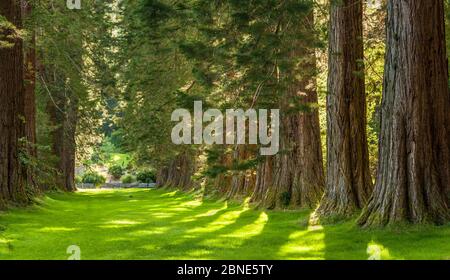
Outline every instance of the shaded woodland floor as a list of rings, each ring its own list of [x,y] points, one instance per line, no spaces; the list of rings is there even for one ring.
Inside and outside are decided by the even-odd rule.
[[[353,221],[332,225],[308,226],[310,211],[265,211],[252,209],[244,205],[200,199],[194,195],[162,190],[101,190],[95,191],[84,191],[71,194],[53,193],[44,198],[39,205],[24,209],[15,209],[0,215],[0,259],[68,259],[66,248],[72,244],[81,247],[81,259],[352,259],[368,259],[369,255],[379,250],[382,259],[450,259],[450,226],[391,229],[385,230],[362,230],[355,227]]]

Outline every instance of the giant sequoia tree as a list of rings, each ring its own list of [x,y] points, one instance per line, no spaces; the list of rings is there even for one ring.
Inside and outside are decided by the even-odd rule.
[[[444,11],[444,4],[442,0],[431,1],[427,0],[405,1],[389,0],[388,4],[387,33],[387,48],[382,108],[382,125],[380,139],[380,155],[376,187],[370,202],[359,223],[366,226],[391,224],[405,221],[416,223],[431,222],[441,224],[449,219],[449,212],[445,192],[450,184],[450,99],[448,88],[448,72],[445,42]]]
[[[27,189],[28,185],[27,174],[27,168],[24,163],[27,156],[26,145],[25,116],[26,115],[24,77],[24,69],[23,64],[24,60],[22,39],[17,30],[22,27],[22,19],[20,1],[10,0],[0,1],[0,106],[2,109],[0,111],[0,207],[4,207],[7,202],[13,202],[22,203],[28,201]]]
[[[346,216],[352,215],[354,211],[365,206],[371,191],[372,185],[368,162],[368,152],[366,136],[366,114],[363,55],[363,2],[359,0],[345,0],[337,2],[332,1],[330,15],[329,46],[329,63],[327,109],[328,128],[327,133],[327,179],[325,195],[318,210],[319,216],[329,216],[333,215]]]
[[[325,183],[324,176],[322,151],[320,135],[319,114],[317,108],[318,102],[316,80],[316,59],[314,49],[304,43],[305,37],[300,40],[293,40],[293,47],[289,55],[290,59],[297,62],[288,75],[287,93],[281,98],[280,105],[282,109],[280,153],[272,158],[267,158],[260,165],[257,180],[258,185],[253,196],[253,201],[270,208],[299,207],[315,207],[322,196]],[[299,26],[290,27],[303,36],[308,35],[309,42],[314,41],[314,17],[312,12],[303,18]]]

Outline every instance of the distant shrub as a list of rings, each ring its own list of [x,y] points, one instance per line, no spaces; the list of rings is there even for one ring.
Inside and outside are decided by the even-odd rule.
[[[156,175],[154,171],[150,170],[143,170],[139,172],[138,171],[136,178],[138,182],[143,183],[148,183],[146,184],[152,183],[156,181]]]
[[[121,182],[124,184],[130,184],[136,182],[136,177],[132,175],[128,174],[126,175],[125,175],[121,178]]]
[[[96,186],[98,186],[105,183],[106,182],[106,178],[98,173],[96,172],[88,172],[84,174],[82,178],[82,183],[89,184],[93,184]]]
[[[80,176],[75,176],[75,183],[77,184],[82,183],[83,178]]]
[[[119,179],[123,176],[125,172],[122,166],[118,165],[114,165],[109,168],[108,173],[115,179]]]

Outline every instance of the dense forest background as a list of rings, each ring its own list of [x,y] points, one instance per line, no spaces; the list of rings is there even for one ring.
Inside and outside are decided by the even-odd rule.
[[[117,178],[127,182],[156,180],[160,187],[200,191],[204,196],[249,202],[256,207],[271,209],[313,208],[317,219],[330,221],[360,215],[358,222],[361,226],[386,225],[406,222],[444,224],[450,219],[450,94],[448,89],[449,3],[443,0],[385,1],[339,0],[264,0],[258,1],[214,0],[81,0],[81,9],[68,9],[65,1],[43,0],[2,0],[0,7],[0,125],[0,206],[31,203],[35,196],[50,190],[75,191],[77,182],[105,183],[100,170],[104,166]],[[274,156],[259,156],[257,145],[173,145],[170,136],[174,123],[170,121],[172,112],[179,108],[192,109],[197,99],[207,108],[279,108],[281,112],[280,152]],[[84,171],[78,175],[76,169],[82,167]]]

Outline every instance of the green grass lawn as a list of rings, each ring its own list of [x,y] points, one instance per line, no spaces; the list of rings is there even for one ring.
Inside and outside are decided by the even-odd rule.
[[[73,194],[49,194],[39,205],[24,209],[15,209],[0,215],[0,259],[68,259],[66,248],[72,244],[81,247],[81,259],[368,259],[368,251],[380,250],[382,259],[450,259],[450,225],[443,227],[410,228],[394,230],[362,230],[354,227],[352,222],[323,226],[308,226],[309,211],[269,211],[253,210],[243,205],[212,201],[202,201],[191,194],[185,194],[160,190],[132,190],[104,191],[86,191]]]

